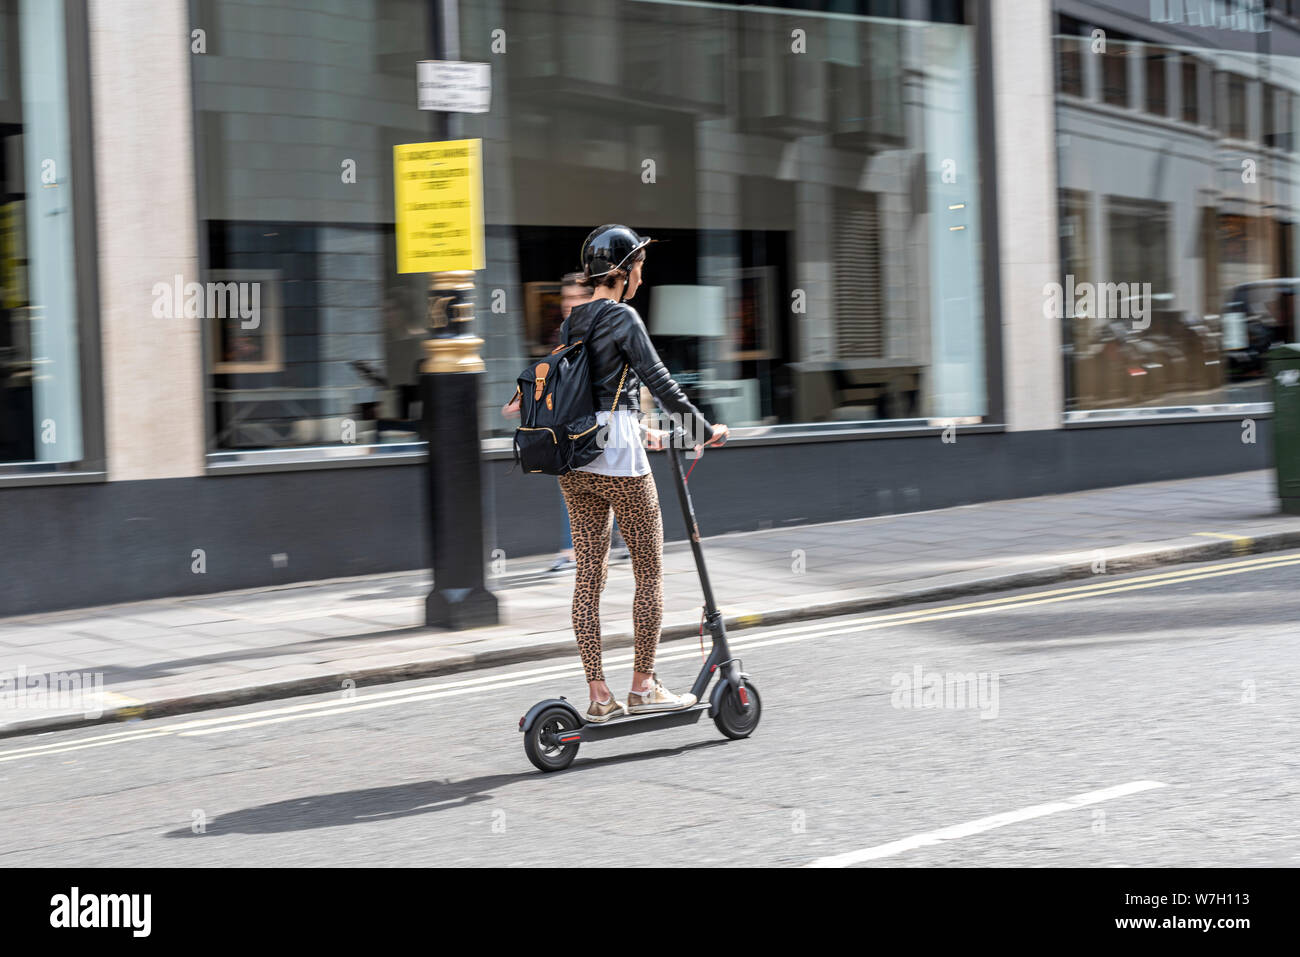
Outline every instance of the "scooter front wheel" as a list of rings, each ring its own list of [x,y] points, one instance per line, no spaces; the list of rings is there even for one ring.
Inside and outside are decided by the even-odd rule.
[[[736,690],[729,688],[721,697],[717,711],[713,717],[716,726],[721,733],[732,739],[742,739],[750,736],[758,725],[761,715],[761,699],[755,686],[747,678],[744,683],[744,691],[749,700],[749,708],[745,709]]]
[[[526,733],[524,742],[526,755],[532,764],[543,772],[559,771],[568,767],[576,757],[579,747],[579,742],[566,744],[560,741],[565,732],[577,731],[579,723],[570,711],[561,707],[552,707],[541,713]]]

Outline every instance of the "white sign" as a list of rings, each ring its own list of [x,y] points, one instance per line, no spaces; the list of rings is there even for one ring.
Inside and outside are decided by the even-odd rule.
[[[448,61],[425,60],[417,62],[417,97],[419,109],[450,112],[483,113],[489,110],[491,88],[490,77],[490,64]]]

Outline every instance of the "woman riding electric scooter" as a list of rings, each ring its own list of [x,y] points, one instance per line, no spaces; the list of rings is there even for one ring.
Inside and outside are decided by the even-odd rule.
[[[558,478],[568,509],[577,565],[571,617],[592,701],[584,720],[597,724],[621,715],[688,709],[696,702],[693,694],[675,695],[663,686],[653,671],[663,612],[662,565],[663,528],[655,483],[644,447],[662,449],[670,433],[649,428],[643,444],[639,410],[639,386],[642,381],[664,410],[676,416],[687,433],[705,445],[721,445],[729,434],[728,426],[711,424],[692,404],[664,367],[636,310],[622,301],[632,298],[641,284],[649,240],[623,225],[603,225],[589,234],[581,250],[585,284],[592,288],[592,299],[572,309],[567,324],[568,341],[585,340],[597,407],[609,409],[618,398],[616,411],[600,411],[596,418],[608,435],[600,457]],[[629,550],[635,582],[633,614],[635,644],[632,686],[625,705],[613,698],[602,669],[599,600],[607,577],[612,509]]]

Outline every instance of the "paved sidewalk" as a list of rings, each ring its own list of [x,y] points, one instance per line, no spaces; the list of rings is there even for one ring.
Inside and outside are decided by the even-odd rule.
[[[87,717],[82,703],[64,711],[23,709],[0,693],[0,736],[106,720],[179,713],[230,703],[285,697],[308,691],[460,671],[492,664],[560,656],[577,657],[568,621],[573,573],[545,574],[551,556],[515,560],[490,582],[501,601],[503,625],[463,631],[428,630],[421,625],[428,571],[323,582],[0,619],[0,682],[15,675],[66,672],[103,674],[103,715]],[[1300,545],[1300,518],[1278,513],[1271,471],[1259,471],[831,523],[707,537],[704,546],[717,597],[730,629],[1090,576],[1101,558],[1108,574],[1155,565],[1217,558]],[[702,601],[690,551],[682,541],[665,548],[665,639],[698,634]],[[628,647],[633,584],[629,562],[612,564],[602,604],[606,648]]]

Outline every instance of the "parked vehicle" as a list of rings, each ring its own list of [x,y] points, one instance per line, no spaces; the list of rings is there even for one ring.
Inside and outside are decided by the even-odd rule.
[[[1295,296],[1300,286],[1300,278],[1279,278],[1238,284],[1227,296],[1222,316],[1223,352],[1228,378],[1231,382],[1265,375],[1263,355],[1277,343],[1294,342],[1300,339],[1295,329]]]

